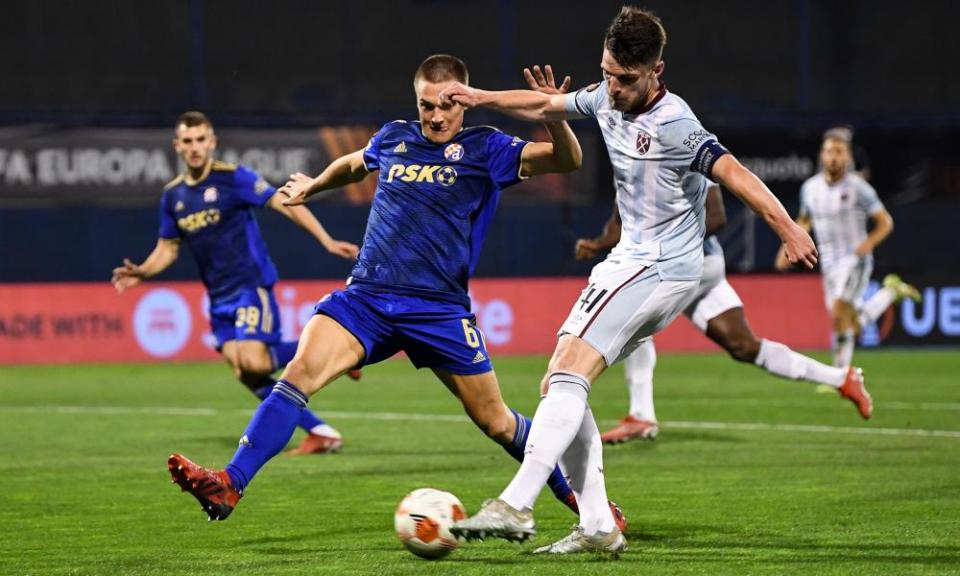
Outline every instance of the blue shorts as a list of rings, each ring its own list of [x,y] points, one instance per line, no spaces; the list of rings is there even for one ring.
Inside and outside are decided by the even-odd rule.
[[[332,318],[357,338],[365,350],[364,365],[376,363],[392,356],[403,350],[417,368],[435,368],[459,375],[481,374],[492,370],[492,365],[474,315],[461,305],[412,296],[377,292],[351,287],[331,293],[316,305],[315,312]]]
[[[240,290],[226,299],[210,300],[210,323],[212,332],[216,340],[216,349],[220,351],[225,343],[232,340],[259,340],[270,346],[280,342],[282,335],[281,331],[279,309],[271,287],[259,287]]]

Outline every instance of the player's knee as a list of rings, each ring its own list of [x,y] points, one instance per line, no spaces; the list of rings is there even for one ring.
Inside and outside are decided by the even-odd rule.
[[[514,425],[512,417],[508,417],[500,411],[501,413],[485,418],[478,423],[482,431],[490,438],[501,443],[506,443],[512,441],[512,426]]]
[[[309,396],[319,388],[320,370],[309,362],[302,358],[296,357],[286,365],[282,375],[282,379],[290,383],[298,388]]]
[[[738,337],[733,339],[728,343],[727,350],[731,357],[740,362],[753,363],[759,354],[760,342],[754,338],[744,337]]]
[[[272,364],[268,354],[241,353],[238,358],[237,367],[241,373],[248,373],[264,375],[272,372]]]

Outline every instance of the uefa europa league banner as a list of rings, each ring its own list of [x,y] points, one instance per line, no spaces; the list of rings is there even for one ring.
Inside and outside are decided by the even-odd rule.
[[[182,170],[172,147],[173,129],[105,129],[87,128],[71,130],[58,130],[28,126],[0,128],[0,205],[25,204],[99,203],[150,204],[157,200],[163,187]],[[243,163],[255,169],[271,182],[284,182],[290,173],[319,171],[331,158],[324,137],[347,146],[363,147],[373,128],[331,131],[327,136],[320,130],[218,130],[219,143],[217,157],[223,161]]]
[[[55,129],[33,126],[0,128],[0,207],[51,206],[90,204],[155,205],[165,184],[181,173],[182,167],[172,147],[173,129],[105,129],[101,128]],[[374,125],[353,125],[289,130],[218,129],[217,159],[242,164],[253,169],[274,185],[280,185],[293,173],[317,174],[334,158],[364,148],[378,127]],[[511,189],[511,197],[563,200],[572,194],[592,194],[595,190],[595,160],[592,153],[582,170],[566,177],[552,176],[527,180]],[[357,204],[369,204],[375,189],[375,179],[369,178],[362,182],[350,185],[327,196]],[[523,124],[517,134],[523,138],[550,139],[541,127]],[[588,147],[596,138],[588,133],[581,141]]]

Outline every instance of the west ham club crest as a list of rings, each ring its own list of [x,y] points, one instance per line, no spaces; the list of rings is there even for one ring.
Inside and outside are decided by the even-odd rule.
[[[643,155],[649,150],[651,141],[651,136],[647,133],[641,130],[638,133],[636,141],[636,147],[639,154]]]

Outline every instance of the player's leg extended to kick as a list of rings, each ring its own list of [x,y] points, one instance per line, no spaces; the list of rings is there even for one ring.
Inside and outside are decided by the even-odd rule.
[[[873,411],[869,395],[863,386],[862,370],[855,367],[835,367],[826,365],[792,350],[784,344],[764,339],[758,339],[747,323],[743,307],[736,307],[723,312],[708,321],[706,333],[708,337],[727,351],[733,359],[746,363],[752,363],[775,375],[785,378],[811,381],[838,391],[842,396],[851,400],[865,419]]]
[[[477,515],[454,525],[454,533],[473,539],[492,536],[514,539],[517,534],[534,534],[532,511],[534,501],[560,459],[581,432],[587,410],[586,399],[590,384],[605,368],[604,358],[587,343],[572,335],[564,335],[560,339],[541,390],[545,395],[538,409],[528,440],[525,458],[517,475],[499,499],[488,501]],[[590,534],[583,534],[583,527],[577,532],[587,539],[615,539],[619,548],[623,540],[608,503],[602,477],[602,450],[596,425],[591,416],[593,442],[587,443],[587,450],[577,447],[575,460],[576,472],[571,474],[572,487],[579,497],[581,504],[581,525],[605,530],[592,529]],[[579,461],[590,452],[600,466],[592,466],[593,462]],[[587,510],[602,518],[596,522],[587,515]],[[592,478],[586,472],[595,468],[598,478]]]
[[[302,334],[296,355],[286,368],[281,379],[258,408],[240,441],[240,445],[230,464],[223,470],[212,470],[200,467],[181,455],[175,453],[167,462],[174,481],[198,500],[211,520],[223,520],[233,511],[247,485],[266,462],[281,451],[291,437],[310,396],[330,382],[361,362],[364,356],[363,346],[352,334],[331,318],[317,314],[309,321]]]
[[[502,446],[509,455],[519,462],[523,461],[525,448],[531,424],[530,418],[508,407],[503,401],[495,372],[491,371],[474,375],[458,375],[439,369],[433,369],[434,373],[461,402],[467,415],[486,435]],[[558,466],[546,481],[555,497],[575,513],[579,511],[576,497]],[[616,509],[618,524],[626,528],[626,521],[623,517],[622,512]]]

